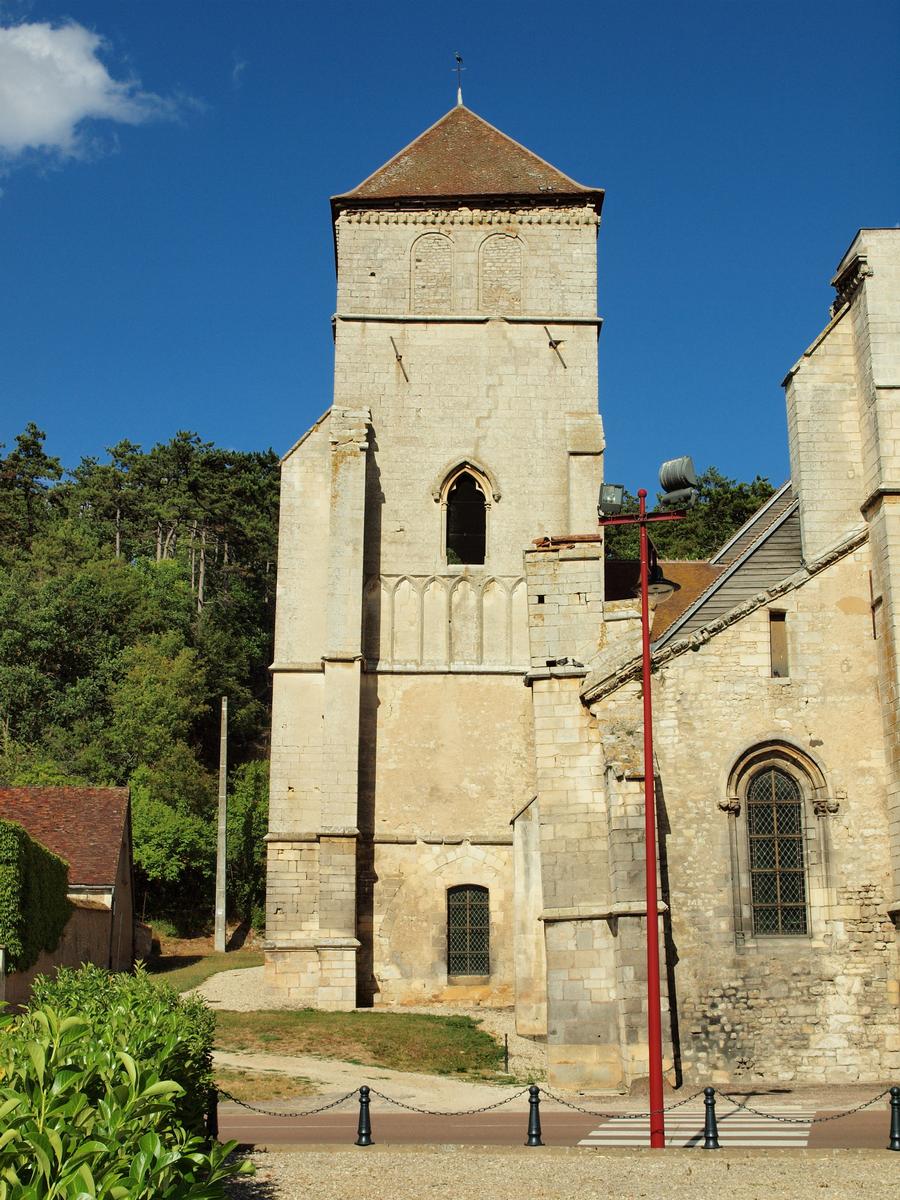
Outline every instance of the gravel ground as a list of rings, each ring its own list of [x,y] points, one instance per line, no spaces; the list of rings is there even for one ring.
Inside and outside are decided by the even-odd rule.
[[[614,1151],[544,1148],[539,1151],[443,1147],[404,1149],[366,1148],[253,1154],[257,1176],[230,1185],[232,1200],[386,1200],[577,1200],[595,1200],[600,1195],[618,1200],[671,1200],[682,1195],[690,1200],[820,1200],[825,1196],[838,1200],[893,1200],[898,1194],[900,1171],[887,1152],[843,1150],[705,1153],[696,1150]]]
[[[522,1037],[516,1033],[514,1009],[442,1004],[401,1006],[392,1011],[448,1015],[467,1015],[482,1023],[483,1028],[502,1043],[506,1034],[509,1038],[510,1073],[521,1078],[544,1079],[546,1072],[546,1046],[544,1042]],[[232,1011],[252,1011],[296,1008],[295,1004],[265,984],[264,967],[218,972],[192,991],[205,998],[212,1007]]]

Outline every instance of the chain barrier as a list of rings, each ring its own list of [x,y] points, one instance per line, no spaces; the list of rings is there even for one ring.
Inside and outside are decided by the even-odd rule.
[[[218,1096],[231,1101],[248,1110],[270,1116],[298,1118],[319,1114],[336,1107],[353,1097],[358,1099],[358,1088],[353,1090],[333,1101],[316,1108],[297,1112],[270,1109],[248,1103],[226,1091],[218,1088]]]
[[[400,1108],[423,1115],[440,1116],[473,1115],[491,1111],[499,1108],[520,1097],[529,1091],[528,1086],[495,1103],[481,1107],[463,1110],[444,1111],[438,1110],[431,1110],[414,1106],[395,1099],[373,1088],[370,1089],[370,1094]]]
[[[890,1094],[890,1087],[878,1094],[848,1110],[819,1117],[795,1118],[754,1108],[740,1097],[718,1090],[715,1097],[724,1099],[733,1105],[735,1110],[742,1110],[753,1115],[785,1124],[810,1125],[839,1120],[869,1108]],[[602,1117],[608,1120],[642,1120],[654,1115],[664,1114],[685,1106],[704,1094],[702,1089],[662,1109],[643,1112],[613,1112],[590,1109],[570,1101],[543,1087],[539,1089],[541,1100],[550,1099],[569,1109],[595,1117]],[[423,1115],[438,1116],[476,1115],[498,1109],[528,1093],[529,1088],[525,1087],[494,1103],[480,1107],[461,1110],[431,1110],[406,1103],[372,1088],[370,1094],[404,1110]],[[253,1112],[279,1117],[301,1118],[323,1113],[339,1106],[351,1098],[359,1099],[359,1090],[355,1089],[328,1103],[315,1108],[301,1111],[276,1110],[249,1103],[222,1089],[218,1089],[218,1096]]]
[[[809,1125],[823,1123],[841,1119],[854,1114],[872,1106],[885,1097],[890,1094],[890,1088],[886,1088],[883,1092],[851,1109],[837,1113],[819,1117],[805,1118],[793,1118],[761,1110],[751,1107],[743,1101],[722,1091],[717,1091],[716,1095],[727,1100],[737,1108],[757,1116],[787,1124]]]
[[[547,1089],[541,1088],[541,1098],[546,1097],[552,1099],[566,1107],[585,1114],[610,1119],[636,1120],[643,1119],[678,1109],[703,1095],[703,1088],[687,1097],[661,1109],[635,1113],[625,1112],[608,1112],[588,1109],[566,1100]]]

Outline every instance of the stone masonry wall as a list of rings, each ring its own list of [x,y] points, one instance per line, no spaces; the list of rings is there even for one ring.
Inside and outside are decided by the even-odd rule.
[[[763,1078],[813,1081],[878,1080],[900,1067],[897,949],[883,903],[890,886],[886,796],[886,767],[881,738],[876,652],[868,592],[868,547],[864,544],[796,589],[779,597],[777,607],[786,613],[790,675],[780,680],[770,676],[767,608],[757,609],[696,648],[669,660],[654,676],[654,727],[659,780],[658,816],[664,897],[671,907],[671,945],[667,947],[680,1065],[688,1082]],[[803,789],[809,936],[779,937],[754,936],[747,875],[746,818],[740,791],[733,793],[733,771],[754,748],[781,744],[792,762],[807,763],[809,783]],[[591,704],[599,728],[618,731],[626,763],[633,753],[627,729],[639,727],[639,688],[632,683]],[[611,763],[620,749],[607,732],[603,752]]]

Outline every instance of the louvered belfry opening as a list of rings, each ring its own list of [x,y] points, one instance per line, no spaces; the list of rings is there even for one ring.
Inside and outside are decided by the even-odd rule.
[[[447,967],[449,976],[488,976],[490,972],[490,936],[489,893],[487,888],[475,885],[463,885],[447,889]]]
[[[767,768],[753,777],[747,791],[747,814],[750,850],[751,890],[754,933],[762,935],[805,935],[807,931],[806,889],[802,797],[798,784],[789,774],[776,768]]]
[[[464,470],[451,485],[447,497],[446,551],[448,563],[471,564],[483,564],[485,560],[486,540],[486,506],[485,497],[472,474]]]

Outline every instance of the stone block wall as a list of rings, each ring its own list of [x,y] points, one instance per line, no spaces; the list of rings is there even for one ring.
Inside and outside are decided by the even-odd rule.
[[[767,608],[760,606],[709,639],[672,656],[654,675],[654,727],[659,780],[658,815],[662,893],[670,908],[667,953],[677,1063],[689,1083],[761,1078],[823,1082],[882,1079],[898,1066],[894,1047],[900,1028],[897,994],[900,963],[885,900],[890,890],[886,761],[881,739],[877,657],[868,592],[868,548],[864,543],[776,600],[786,617],[790,675],[773,679],[769,660]],[[803,807],[809,934],[768,938],[754,933],[750,902],[745,798],[735,779],[742,761],[764,761],[760,748],[777,747],[786,764],[804,764]],[[591,704],[600,727],[620,730],[621,749],[607,733],[602,744],[607,761],[633,760],[633,729],[639,728],[639,687],[629,683]]]

